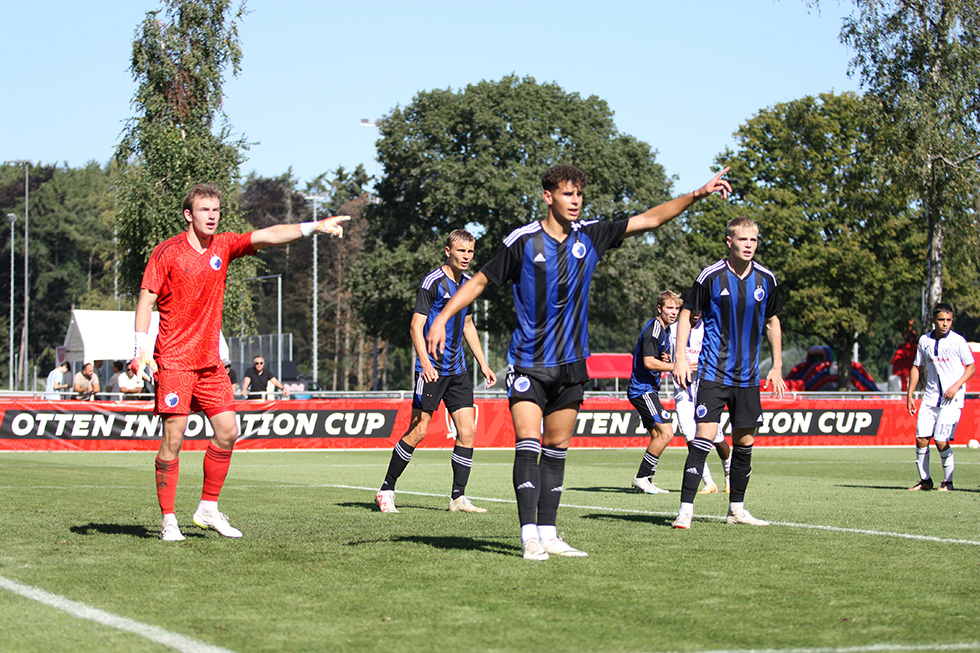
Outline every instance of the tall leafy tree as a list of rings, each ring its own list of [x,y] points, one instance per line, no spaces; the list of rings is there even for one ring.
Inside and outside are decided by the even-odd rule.
[[[926,268],[927,303],[930,307],[944,295],[944,253],[947,247],[947,234],[975,235],[977,224],[975,202],[978,174],[977,160],[980,156],[980,7],[976,0],[855,0],[856,11],[844,21],[841,39],[856,51],[852,64],[875,102],[878,131],[877,139],[882,148],[882,161],[893,169],[894,173],[914,190],[923,211],[928,237]],[[965,281],[953,285],[965,304],[979,307],[976,266],[953,272],[966,275]]]
[[[730,203],[705,204],[691,217],[692,243],[697,251],[723,258],[726,221],[739,214],[760,222],[759,262],[775,271],[784,295],[783,331],[806,335],[810,343],[828,344],[835,352],[841,370],[850,370],[853,344],[881,337],[900,343],[902,330],[916,310],[916,290],[924,238],[906,191],[892,180],[872,154],[873,113],[861,96],[849,93],[808,97],[764,109],[741,126],[735,134],[737,146],[718,157],[718,165],[730,166],[733,194]],[[849,374],[839,374],[842,389],[848,387]]]
[[[666,200],[671,186],[649,145],[618,131],[606,101],[569,92],[554,84],[540,83],[529,77],[507,76],[498,81],[482,81],[459,90],[448,89],[421,92],[409,103],[379,121],[378,159],[385,172],[377,185],[377,204],[370,208],[369,256],[363,258],[354,292],[362,320],[394,343],[408,345],[408,318],[419,278],[438,263],[446,234],[454,228],[468,227],[479,237],[475,267],[488,258],[506,234],[519,225],[544,216],[546,209],[541,199],[540,176],[548,167],[562,162],[577,165],[590,175],[583,218],[616,219],[632,215]],[[620,305],[620,311],[597,311],[596,328],[620,332],[618,348],[628,348],[635,337],[634,325],[623,326],[622,314],[630,314],[631,305]],[[507,331],[513,323],[513,310],[508,292],[487,292],[491,328]],[[594,283],[604,286],[603,274],[622,274],[616,284],[630,284],[632,274],[622,266],[603,264]],[[650,251],[650,260],[665,256],[666,251]],[[656,289],[646,288],[641,291],[645,301]],[[648,260],[634,254],[631,260]]]
[[[137,292],[144,265],[155,244],[187,228],[181,209],[182,198],[194,183],[213,183],[225,192],[221,230],[242,230],[246,225],[237,212],[233,195],[247,143],[241,138],[235,139],[221,106],[223,75],[228,68],[237,76],[242,56],[237,27],[245,12],[244,3],[233,9],[229,0],[163,0],[163,9],[149,12],[137,29],[132,51],[131,70],[138,87],[132,102],[137,114],[127,124],[115,154],[119,165],[117,227],[121,261],[120,272],[126,288],[133,293]],[[254,276],[254,263],[247,258],[232,263],[224,315],[240,317],[248,293],[242,280]]]

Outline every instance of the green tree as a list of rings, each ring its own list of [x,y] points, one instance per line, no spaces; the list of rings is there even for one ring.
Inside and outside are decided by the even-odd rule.
[[[136,31],[130,68],[138,87],[133,100],[136,116],[128,122],[116,151],[119,173],[116,183],[119,203],[116,223],[120,250],[120,272],[126,291],[136,294],[148,255],[158,243],[187,228],[180,205],[187,190],[195,183],[210,182],[225,191],[221,230],[243,231],[245,224],[236,210],[234,193],[247,144],[243,139],[233,139],[229,123],[221,108],[223,73],[229,66],[237,76],[242,55],[238,37],[238,24],[245,12],[244,3],[232,11],[230,0],[164,0],[163,10],[149,12]],[[247,258],[233,262],[229,273],[224,316],[237,326],[248,307],[246,278],[255,276],[255,263]]]
[[[540,175],[550,166],[567,162],[583,168],[590,176],[583,218],[623,219],[666,200],[671,186],[649,145],[617,131],[608,103],[594,96],[584,98],[552,84],[541,84],[528,77],[507,76],[499,81],[482,81],[458,91],[450,89],[420,92],[407,107],[399,107],[379,121],[378,159],[385,172],[377,185],[377,204],[371,207],[368,249],[355,283],[355,297],[362,321],[394,344],[408,344],[408,321],[419,278],[439,262],[445,235],[454,228],[467,227],[478,236],[476,267],[490,256],[505,235],[518,226],[545,215],[545,206],[541,199]],[[611,304],[592,313],[597,332],[610,334],[609,343],[619,342],[618,348],[630,348],[640,325],[624,324],[623,317],[633,306],[621,304],[617,312]],[[599,268],[594,284],[611,289],[633,281],[625,261],[664,260],[668,254],[652,237],[642,242],[653,249],[644,255],[629,254],[620,266],[612,259]],[[485,294],[490,303],[490,326],[499,332],[511,328],[514,317],[509,293],[496,291]],[[649,312],[652,288],[634,288],[629,291],[644,296],[644,313]]]
[[[863,85],[875,100],[877,135],[882,162],[893,170],[896,178],[912,187],[923,210],[928,237],[926,268],[927,306],[942,300],[944,292],[944,254],[947,242],[959,250],[957,239],[947,241],[946,235],[971,234],[976,245],[977,214],[974,202],[979,175],[976,162],[980,154],[980,9],[976,0],[855,0],[856,11],[844,21],[840,39],[857,51],[851,66],[859,72]],[[959,259],[972,258],[974,266],[965,270],[965,279],[953,284],[958,296],[951,297],[975,309],[980,307],[975,253]]]
[[[915,312],[915,298],[923,239],[906,191],[891,180],[872,155],[872,111],[858,94],[810,96],[760,111],[737,130],[735,151],[728,150],[718,157],[718,165],[731,166],[732,202],[706,204],[692,215],[692,242],[698,251],[724,257],[725,221],[739,214],[760,222],[759,261],[776,272],[784,297],[783,329],[827,344],[834,350],[841,370],[849,370],[853,342],[865,344],[877,336],[900,342],[903,327]],[[849,374],[839,374],[841,389],[848,386]]]

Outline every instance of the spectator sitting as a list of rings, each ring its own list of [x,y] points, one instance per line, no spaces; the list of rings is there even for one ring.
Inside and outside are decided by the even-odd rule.
[[[100,392],[99,378],[95,372],[93,364],[90,362],[84,364],[82,371],[78,372],[74,377],[73,384],[73,388],[76,394],[75,398],[81,400],[90,400],[94,399],[96,394]]]
[[[143,379],[133,371],[130,366],[126,366],[126,371],[118,376],[118,390],[122,395],[123,400],[139,399],[136,395],[142,393],[144,389]]]

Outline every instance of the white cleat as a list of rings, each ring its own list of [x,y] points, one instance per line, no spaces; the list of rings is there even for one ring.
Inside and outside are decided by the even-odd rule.
[[[523,547],[523,557],[525,560],[540,561],[544,561],[549,559],[549,554],[542,546],[540,541],[536,538],[531,538],[524,542]]]
[[[679,513],[672,525],[673,528],[678,529],[682,529],[686,530],[691,528],[693,518],[693,514],[685,513]]]
[[[379,506],[382,513],[398,513],[394,500],[395,496],[395,492],[391,490],[386,491],[382,490],[379,490],[376,495],[376,501]]]
[[[242,537],[242,532],[236,528],[231,526],[226,515],[217,511],[204,511],[199,509],[194,513],[193,522],[201,528],[214,530],[224,537],[233,538],[238,538]]]
[[[664,494],[669,493],[669,490],[659,488],[656,484],[651,481],[651,477],[635,477],[632,481],[632,486],[639,492],[647,494]]]
[[[160,538],[164,541],[184,541],[185,537],[183,536],[175,519],[171,520],[164,518],[162,525]]]
[[[546,553],[566,557],[587,557],[588,553],[574,548],[569,545],[560,538],[541,541],[541,546]]]
[[[473,505],[467,497],[462,495],[455,499],[451,499],[449,503],[449,512],[455,512],[480,513],[487,513],[486,509]]]
[[[770,525],[769,522],[755,518],[745,509],[734,511],[733,512],[730,507],[726,521],[727,524],[743,524],[757,526],[766,526]]]

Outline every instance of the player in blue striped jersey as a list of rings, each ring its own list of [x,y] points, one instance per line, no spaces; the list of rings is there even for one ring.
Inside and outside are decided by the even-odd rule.
[[[691,328],[691,314],[700,314],[704,324],[703,343],[697,366],[698,389],[696,437],[690,441],[683,479],[679,515],[672,526],[689,529],[693,518],[693,501],[700,483],[705,460],[719,429],[721,413],[727,405],[731,417],[733,446],[731,458],[729,524],[769,525],[765,521],[754,518],[744,507],[744,497],[751,470],[751,455],[755,432],[762,415],[759,376],[759,357],[763,335],[769,339],[773,365],[766,378],[778,398],[783,395],[781,326],[778,315],[782,310],[780,292],[773,273],[753,260],[758,246],[759,226],[749,218],[734,218],[728,222],[726,240],[729,256],[703,269],[685,299],[684,307],[678,320],[677,342],[686,342]],[[673,375],[679,386],[685,389],[693,379],[686,357],[678,356],[675,361]]]
[[[670,414],[663,406],[659,398],[662,373],[673,370],[670,353],[669,326],[675,322],[683,302],[680,296],[669,290],[659,294],[657,308],[657,315],[649,320],[643,328],[633,353],[632,375],[627,391],[628,398],[639,414],[644,427],[649,433],[651,439],[632,484],[637,491],[648,494],[668,493],[668,490],[660,488],[652,481],[658,465],[660,456],[674,437]]]
[[[426,436],[429,423],[440,402],[444,402],[456,428],[456,443],[451,458],[453,477],[449,510],[455,512],[487,512],[476,506],[464,495],[472,463],[476,427],[472,381],[467,372],[462,344],[465,339],[479,364],[488,389],[496,383],[495,373],[487,364],[472,317],[464,309],[450,319],[445,328],[448,335],[445,349],[437,355],[430,356],[426,349],[425,337],[434,319],[469,276],[465,273],[474,255],[475,238],[466,230],[458,229],[449,234],[445,248],[446,263],[424,277],[419,287],[410,329],[411,338],[417,354],[412,416],[408,430],[394,447],[384,482],[376,495],[376,500],[382,512],[398,512],[394,499],[396,482],[409,463],[416,448]]]
[[[565,459],[588,377],[584,360],[589,356],[587,319],[589,289],[594,268],[603,254],[627,237],[653,230],[681,213],[697,200],[718,191],[725,198],[732,188],[723,177],[727,168],[702,187],[628,219],[617,221],[580,220],[587,177],[583,171],[567,164],[550,168],[542,177],[543,199],[549,210],[545,218],[512,231],[482,269],[456,293],[430,327],[427,342],[430,353],[437,354],[445,348],[447,321],[477,298],[491,282],[498,286],[512,280],[517,323],[508,352],[508,394],[516,439],[513,477],[525,560],[545,560],[551,555],[578,557],[587,555],[557,537],[556,519],[563,486]]]

